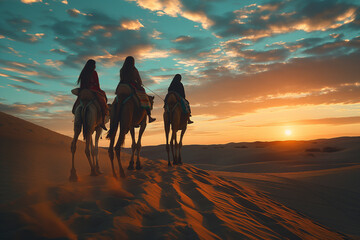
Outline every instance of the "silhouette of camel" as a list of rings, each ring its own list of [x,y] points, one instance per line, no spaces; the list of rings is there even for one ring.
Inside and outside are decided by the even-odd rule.
[[[120,122],[120,133],[115,147],[116,155],[118,161],[120,177],[124,178],[125,174],[121,164],[120,157],[121,148],[124,142],[126,134],[130,131],[132,139],[132,153],[128,168],[130,170],[134,170],[134,158],[135,152],[137,157],[136,164],[136,169],[138,170],[142,169],[140,161],[141,139],[147,124],[146,122],[147,118],[147,113],[145,109],[141,107],[139,102],[134,92],[128,84],[119,84],[117,91],[117,96],[112,105],[110,116],[110,129],[108,132],[107,137],[110,141],[108,152],[113,172],[113,175],[116,179],[116,173],[114,169],[113,158],[114,160],[114,153],[113,148],[118,125]],[[137,142],[135,140],[135,127],[140,127]],[[149,97],[152,110],[154,97],[150,96]]]
[[[102,116],[98,113],[98,109],[96,101],[96,97],[92,91],[87,89],[82,89],[79,94],[80,106],[79,104],[75,111],[74,130],[74,135],[73,140],[71,144],[72,160],[72,165],[71,174],[69,180],[75,182],[76,182],[78,178],[76,172],[74,164],[74,157],[76,150],[76,145],[79,135],[81,131],[81,127],[83,127],[83,135],[86,142],[85,153],[88,160],[91,170],[91,176],[96,176],[102,173],[99,171],[98,156],[98,143],[102,130],[100,126],[102,123]],[[92,136],[95,130],[96,131],[95,140],[95,147],[93,144]],[[105,123],[110,119],[106,116]],[[90,147],[91,149],[91,157],[90,154]]]
[[[178,164],[182,164],[181,155],[182,140],[187,128],[188,119],[190,114],[182,112],[181,104],[175,92],[169,92],[165,99],[165,110],[163,115],[165,132],[166,138],[166,149],[168,157],[168,166],[172,166],[170,161],[169,148],[168,137],[169,139],[170,126],[172,131],[170,142],[170,144],[173,160],[174,165]],[[180,140],[178,144],[177,140],[177,131],[181,130]],[[175,146],[173,145],[175,141]]]

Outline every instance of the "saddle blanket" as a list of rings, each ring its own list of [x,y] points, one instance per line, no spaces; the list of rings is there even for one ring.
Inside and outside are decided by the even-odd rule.
[[[135,88],[136,94],[137,95],[140,102],[140,105],[142,108],[149,109],[151,108],[150,102],[147,94],[143,91],[136,89]]]
[[[181,101],[180,99],[182,109],[185,114],[189,114],[190,112],[190,107],[189,102],[185,99],[181,97],[180,96]]]
[[[186,114],[190,114],[191,112],[189,103],[185,98],[181,97],[178,93],[174,92],[176,94],[178,102],[180,102],[180,105],[183,113]],[[165,102],[164,108],[168,111],[169,111],[168,107]],[[166,99],[165,97],[165,101],[166,103]]]

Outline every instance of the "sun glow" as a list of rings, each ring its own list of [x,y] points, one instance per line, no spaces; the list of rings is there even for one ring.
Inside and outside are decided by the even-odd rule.
[[[285,131],[285,135],[289,136],[292,135],[292,131],[290,129],[286,129]]]

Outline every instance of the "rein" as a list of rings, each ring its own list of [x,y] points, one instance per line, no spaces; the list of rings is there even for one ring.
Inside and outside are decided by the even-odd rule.
[[[142,86],[145,88],[156,95],[157,96],[164,101],[165,101],[163,98],[153,91],[144,85]]]

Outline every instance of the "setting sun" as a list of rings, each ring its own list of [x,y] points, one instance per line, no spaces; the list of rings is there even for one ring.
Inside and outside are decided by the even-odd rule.
[[[292,135],[292,131],[290,129],[286,129],[285,131],[285,135],[289,136]]]

